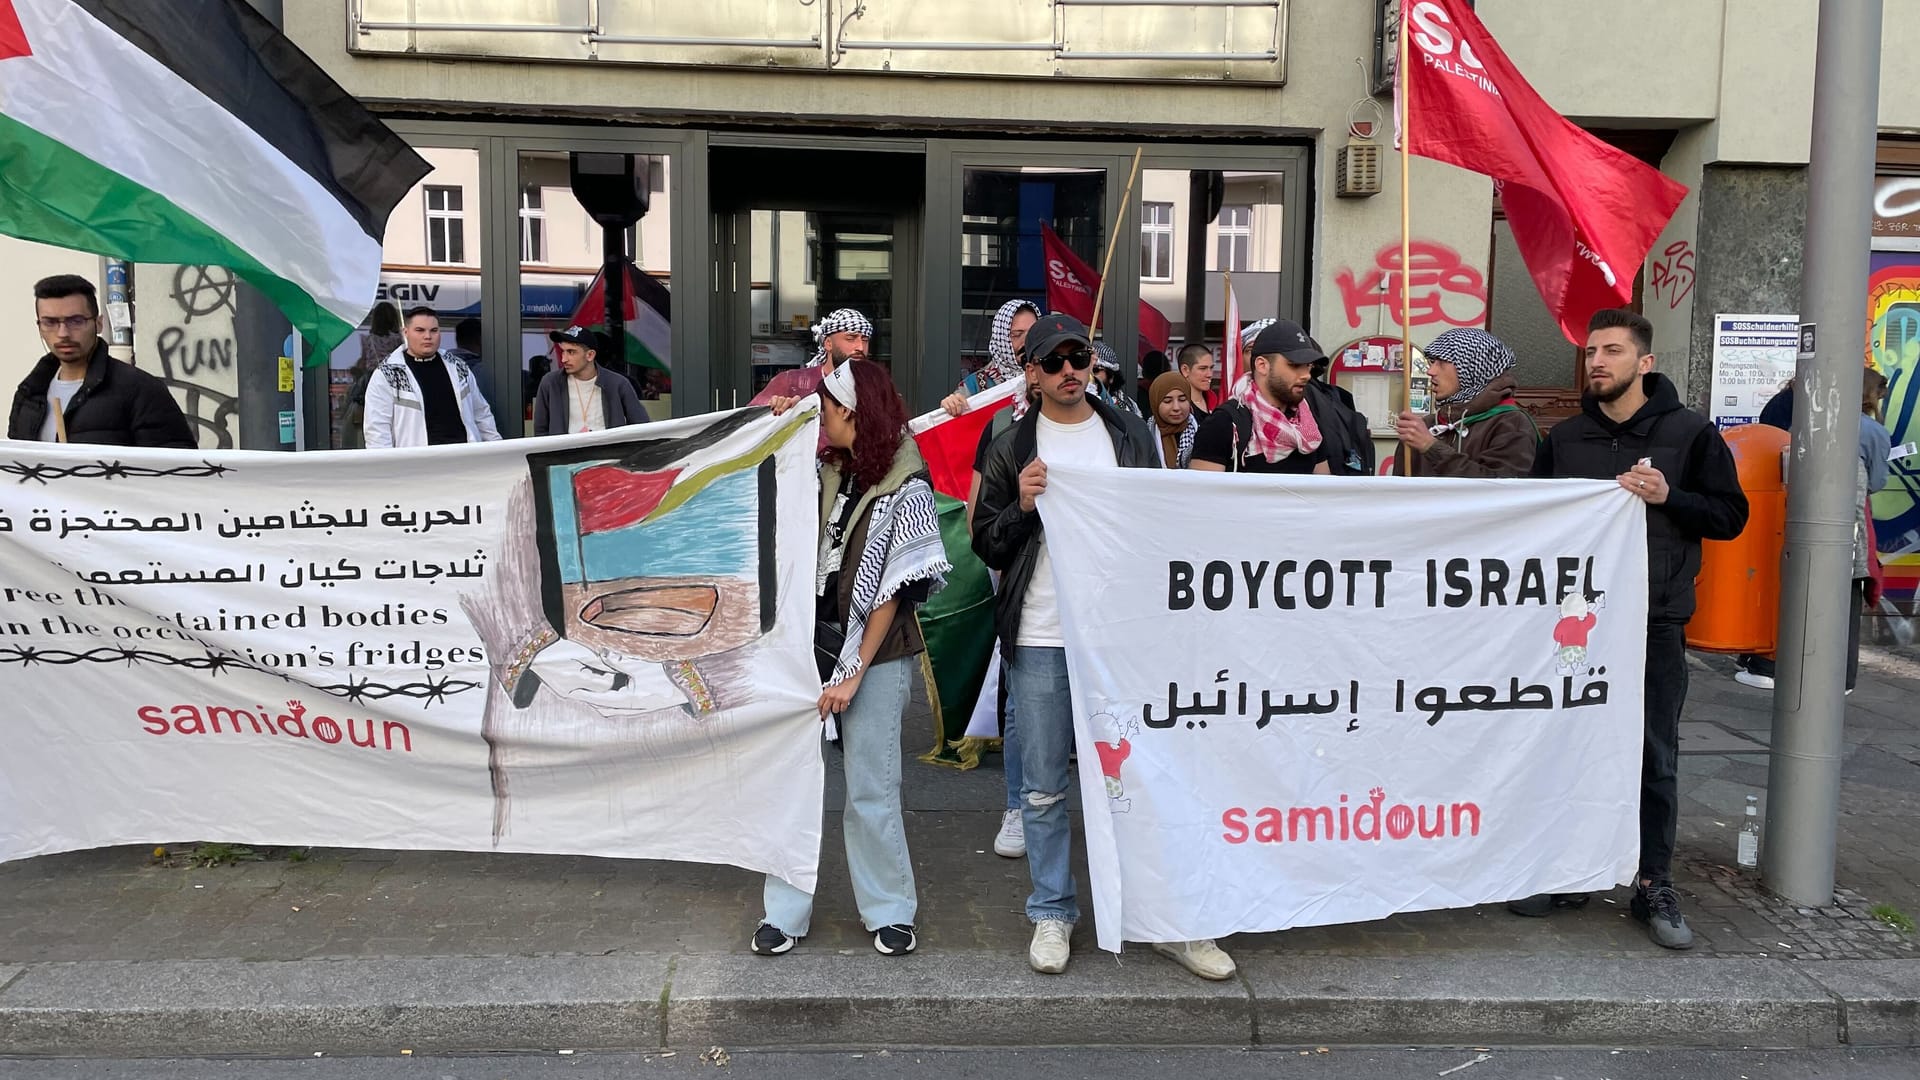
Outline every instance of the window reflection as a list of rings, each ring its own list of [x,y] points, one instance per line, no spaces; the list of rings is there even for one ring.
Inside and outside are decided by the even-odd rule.
[[[1049,268],[1043,251],[1042,226],[1050,227],[1078,257],[1097,268],[1104,252],[1106,172],[1102,169],[1038,166],[1017,167],[972,167],[964,170],[961,215],[961,359],[963,372],[972,372],[987,362],[992,316],[1006,300],[1028,299],[1046,311]]]

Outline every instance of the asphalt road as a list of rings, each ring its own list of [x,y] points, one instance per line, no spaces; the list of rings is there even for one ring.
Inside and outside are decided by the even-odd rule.
[[[1464,1049],[1340,1050],[1110,1050],[819,1052],[791,1053],[724,1051],[635,1054],[509,1055],[427,1058],[335,1058],[226,1060],[0,1060],[0,1078],[7,1080],[466,1080],[628,1080],[645,1077],[726,1080],[878,1080],[899,1077],[933,1080],[992,1080],[1029,1076],[1055,1080],[1164,1080],[1171,1076],[1193,1076],[1216,1080],[1910,1080],[1920,1073],[1920,1049],[1783,1051],[1604,1050],[1480,1050]]]

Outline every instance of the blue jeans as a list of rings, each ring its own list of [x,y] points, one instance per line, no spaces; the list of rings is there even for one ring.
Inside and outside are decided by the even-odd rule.
[[[858,909],[868,931],[895,924],[913,924],[917,909],[917,894],[905,836],[901,796],[901,721],[908,700],[915,658],[905,657],[868,667],[847,709],[838,718],[846,792],[843,822],[847,860]],[[814,897],[773,876],[767,876],[763,891],[764,921],[794,937],[804,937],[809,931]]]
[[[1027,857],[1033,888],[1025,909],[1031,921],[1052,920],[1078,921],[1077,890],[1071,866],[1072,828],[1067,802],[1072,788],[1069,757],[1075,742],[1069,681],[1063,648],[1016,647],[1006,671],[1011,698],[1016,702],[1020,726],[1019,757],[1023,772],[1022,805]]]
[[[1004,707],[1002,711],[1003,769],[1005,774],[1006,806],[1007,810],[1018,810],[1023,806],[1022,789],[1024,772],[1016,726],[1016,713],[1013,696],[1004,681],[1007,672],[1001,667],[1002,689],[1005,693]]]

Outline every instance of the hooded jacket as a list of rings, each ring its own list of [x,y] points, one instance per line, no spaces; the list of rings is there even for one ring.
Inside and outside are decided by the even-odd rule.
[[[143,447],[196,448],[197,442],[192,428],[164,382],[156,376],[109,356],[105,341],[97,341],[81,385],[63,412],[68,442]],[[44,355],[18,387],[10,415],[7,438],[19,440],[38,441],[48,414],[50,389],[60,363],[51,353]]]
[[[1491,478],[1513,478],[1529,476],[1541,435],[1527,411],[1516,406],[1497,412],[1518,387],[1513,375],[1502,375],[1488,384],[1479,395],[1463,406],[1442,407],[1434,419],[1453,426],[1424,451],[1412,455],[1403,444],[1396,453],[1403,475]]]
[[[1623,424],[1610,420],[1591,393],[1583,396],[1581,414],[1557,424],[1539,446],[1532,468],[1533,477],[1612,479],[1632,468],[1641,457],[1649,458],[1670,486],[1666,503],[1647,506],[1649,622],[1685,623],[1695,610],[1694,578],[1700,570],[1701,540],[1731,541],[1743,531],[1749,510],[1732,455],[1713,424],[1681,405],[1674,385],[1663,375],[1652,371],[1641,378],[1647,402]]]
[[[992,441],[982,462],[980,494],[972,520],[972,547],[986,565],[1002,574],[995,594],[995,623],[1003,654],[1009,654],[1017,641],[1024,602],[1044,534],[1038,511],[1027,512],[1020,507],[1019,474],[1037,455],[1037,427],[1040,411],[1037,407]],[[1116,463],[1120,468],[1161,469],[1157,437],[1141,420],[1121,414],[1096,397],[1085,398],[1103,422],[1114,447]]]

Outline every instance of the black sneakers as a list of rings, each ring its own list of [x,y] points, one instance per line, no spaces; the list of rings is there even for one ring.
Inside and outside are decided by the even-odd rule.
[[[1659,880],[1650,884],[1636,883],[1630,910],[1634,918],[1647,924],[1650,938],[1657,944],[1668,949],[1683,950],[1691,948],[1693,935],[1680,911],[1678,894],[1669,880]]]
[[[765,956],[780,955],[793,949],[798,939],[789,936],[777,927],[763,923],[757,929],[750,943],[750,948],[753,953]]]
[[[874,946],[876,951],[884,955],[894,956],[910,954],[918,947],[913,924],[895,924],[880,927],[874,934]]]
[[[1517,915],[1534,918],[1546,917],[1556,909],[1580,909],[1586,906],[1590,898],[1589,893],[1548,894],[1544,893],[1509,902],[1506,906],[1510,912]]]

